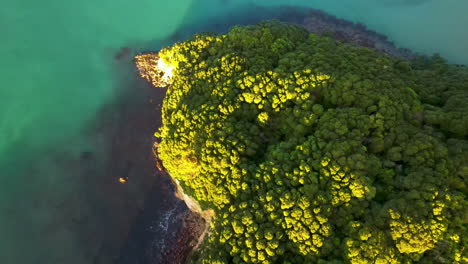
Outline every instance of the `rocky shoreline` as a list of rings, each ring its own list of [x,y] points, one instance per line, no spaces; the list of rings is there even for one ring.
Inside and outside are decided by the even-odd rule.
[[[135,112],[138,116],[133,117],[131,121],[121,124],[129,129],[124,135],[120,134],[115,137],[119,145],[125,144],[126,141],[134,142],[135,138],[139,138],[145,142],[140,151],[131,151],[130,156],[137,159],[145,152],[151,159],[145,159],[145,166],[152,169],[140,175],[115,175],[125,179],[125,183],[120,185],[129,187],[145,178],[150,187],[147,193],[144,203],[144,210],[141,211],[132,224],[125,242],[120,251],[120,255],[115,263],[124,264],[134,264],[165,263],[170,264],[185,263],[191,251],[198,243],[206,229],[205,219],[196,212],[189,209],[178,186],[166,172],[157,156],[157,139],[153,135],[161,125],[161,106],[166,90],[165,88],[151,86],[143,80],[138,80],[146,84],[136,87],[144,91],[134,91],[141,94],[133,106],[123,111],[123,116],[128,112]],[[125,150],[118,150],[114,153],[125,153]]]
[[[392,56],[404,59],[409,59],[415,55],[408,49],[404,49],[398,48],[384,35],[366,28],[366,26],[360,23],[355,23],[335,17],[319,10],[310,10],[309,16],[305,17],[301,25],[302,26],[312,33],[323,36],[329,36],[338,41],[377,50]]]
[[[384,35],[367,28],[363,23],[356,23],[336,17],[323,11],[311,8],[301,9],[290,7],[286,7],[281,14],[279,14],[277,18],[278,20],[294,24],[301,26],[311,33],[314,33],[321,36],[327,36],[341,42],[377,50],[391,56],[403,59],[410,59],[416,55],[411,50],[403,48],[396,47],[395,44]]]

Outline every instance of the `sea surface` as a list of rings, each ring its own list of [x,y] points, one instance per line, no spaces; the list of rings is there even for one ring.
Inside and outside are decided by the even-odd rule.
[[[0,12],[0,263],[11,264],[95,263],[96,247],[103,247],[102,243],[92,243],[107,233],[95,233],[93,238],[83,236],[84,230],[98,230],[112,220],[101,216],[101,210],[95,210],[93,196],[87,195],[96,181],[83,179],[83,167],[81,161],[93,156],[93,177],[105,177],[106,172],[100,170],[108,156],[96,142],[96,125],[102,124],[102,109],[112,112],[112,105],[136,74],[131,67],[131,55],[142,51],[155,50],[182,39],[195,30],[215,29],[221,32],[233,24],[252,21],[256,18],[269,18],[269,13],[255,13],[255,7],[274,7],[289,6],[317,8],[344,19],[362,23],[370,29],[386,35],[398,46],[423,54],[439,53],[451,63],[468,64],[468,1],[462,0],[238,0],[82,0],[78,1],[48,0],[8,0],[2,2]],[[98,199],[113,195],[104,193]],[[120,104],[115,104],[116,111]]]

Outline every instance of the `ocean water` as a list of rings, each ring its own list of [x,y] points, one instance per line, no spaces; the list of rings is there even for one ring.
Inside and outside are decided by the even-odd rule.
[[[364,24],[371,29],[387,35],[397,46],[411,49],[422,54],[439,53],[453,63],[468,64],[468,2],[464,0],[283,0],[174,0],[170,1],[154,0],[92,0],[70,1],[46,0],[42,1],[24,0],[3,2],[0,11],[0,30],[2,38],[0,42],[1,72],[0,101],[0,263],[26,264],[33,263],[91,263],[94,244],[82,237],[80,223],[69,224],[71,215],[80,215],[84,218],[99,213],[91,210],[92,200],[83,198],[84,190],[89,189],[76,171],[80,169],[76,161],[83,152],[99,153],[98,145],[90,138],[89,127],[96,119],[101,108],[114,100],[121,91],[121,83],[134,73],[126,66],[126,73],[122,73],[122,67],[113,57],[123,47],[129,47],[134,51],[155,50],[183,36],[174,32],[190,32],[187,27],[202,29],[213,21],[229,26],[232,20],[240,21],[247,15],[252,16],[252,6],[272,7],[285,5],[317,8],[339,17]],[[99,228],[99,223],[90,223],[86,223]],[[267,18],[269,14],[257,14]],[[97,160],[107,158],[98,156]]]

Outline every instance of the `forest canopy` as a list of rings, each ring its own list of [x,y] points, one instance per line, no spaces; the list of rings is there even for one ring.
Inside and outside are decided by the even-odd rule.
[[[300,27],[268,20],[254,26],[234,27],[225,35],[199,34],[188,40],[162,49],[157,56],[173,71],[163,106],[163,126],[157,134],[162,140],[158,150],[167,171],[182,184],[185,190],[204,206],[215,210],[215,218],[211,225],[211,232],[197,261],[201,263],[467,263],[467,204],[466,200],[468,171],[468,68],[449,65],[439,56],[419,57],[411,61],[393,58],[370,49],[345,44],[309,33]]]

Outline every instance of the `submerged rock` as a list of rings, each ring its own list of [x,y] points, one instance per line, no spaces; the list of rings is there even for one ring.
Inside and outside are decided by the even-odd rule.
[[[404,59],[409,59],[415,55],[408,49],[404,49],[398,48],[384,35],[369,29],[364,25],[360,23],[356,23],[335,17],[322,11],[313,9],[309,9],[301,21],[295,23],[305,28],[310,32],[322,36],[328,36],[338,41],[377,50],[392,56]]]

